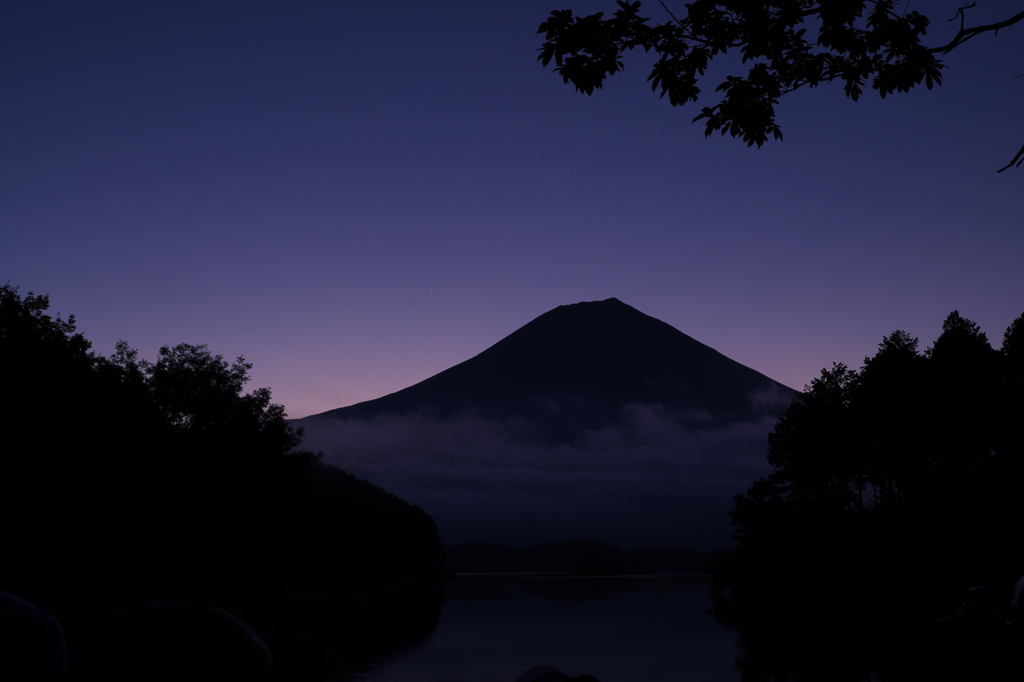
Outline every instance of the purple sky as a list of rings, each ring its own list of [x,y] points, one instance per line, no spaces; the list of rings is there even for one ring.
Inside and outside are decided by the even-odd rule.
[[[979,323],[997,347],[1004,329],[1024,308],[1024,168],[995,175],[1024,141],[1024,39],[1024,25],[978,38],[953,53],[941,89],[850,104],[838,85],[787,96],[778,113],[786,140],[755,151],[730,138],[705,139],[694,108],[675,109],[649,92],[641,53],[595,97],[584,97],[536,62],[537,26],[553,8],[614,9],[614,2],[398,2],[385,3],[5,2],[0,10],[0,279],[51,296],[53,312],[76,314],[80,329],[103,355],[122,337],[152,360],[161,344],[208,343],[214,352],[253,361],[254,386],[269,386],[294,418],[392,393],[469,358],[555,305],[616,297],[778,381],[799,389],[835,360],[857,367],[885,335],[900,327],[930,345],[952,308]],[[957,2],[932,1],[915,6],[933,16],[932,44],[949,38]],[[1021,1],[979,1],[971,23],[1001,19],[1021,9]],[[646,3],[648,13],[662,19],[658,3]]]

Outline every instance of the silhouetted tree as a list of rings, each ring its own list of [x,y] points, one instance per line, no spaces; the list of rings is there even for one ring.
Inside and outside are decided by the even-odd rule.
[[[857,431],[851,422],[850,402],[858,374],[839,362],[830,370],[823,370],[820,378],[813,380],[806,391],[796,396],[769,436],[768,462],[775,468],[776,481],[784,488],[786,499],[795,506],[837,509],[863,508],[861,493],[864,487],[864,474],[862,462],[858,461],[859,447]]]
[[[1001,350],[1012,362],[1015,366],[1024,365],[1024,313],[1013,321],[1004,332]]]
[[[735,536],[739,543],[752,552],[792,554],[809,545],[824,549],[823,538],[837,531],[837,525],[848,511],[863,509],[866,472],[860,433],[853,422],[851,399],[856,388],[857,374],[842,364],[835,364],[831,370],[826,369],[794,399],[769,435],[768,461],[774,469],[771,475],[757,479],[745,493],[734,497],[735,508],[730,515],[736,529]]]
[[[975,322],[962,317],[955,309],[944,321],[941,334],[926,352],[929,367],[927,391],[930,421],[925,444],[930,464],[930,477],[943,492],[957,488],[968,480],[974,470],[987,465],[996,444],[998,429],[996,421],[999,415],[998,403],[1000,399],[999,354],[992,349],[985,335]]]
[[[1003,414],[1002,422],[1004,429],[997,447],[1001,457],[1018,461],[1019,472],[1024,473],[1024,429],[1019,428],[1018,421],[1024,413],[1024,313],[1012,322],[1004,332],[1001,350],[1005,370],[1004,377],[1002,408]]]
[[[0,286],[0,440],[0,478],[6,488],[0,498],[0,537],[5,557],[0,564],[0,588],[33,597],[41,604],[87,599],[101,600],[179,593],[235,598],[269,592],[282,580],[295,555],[296,539],[310,522],[304,479],[317,454],[297,449],[301,436],[287,425],[282,407],[271,403],[267,388],[243,394],[250,366],[241,359],[230,365],[203,346],[164,347],[156,363],[137,362],[137,354],[122,341],[110,361],[96,354],[75,327],[74,318],[49,317],[47,296],[20,296],[16,287]]]
[[[739,549],[720,571],[741,601],[770,611],[811,599],[815,609],[825,593],[836,603],[894,609],[898,602],[917,615],[937,606],[936,600],[975,584],[1010,585],[1024,570],[1024,549],[1006,539],[1006,529],[1024,525],[1024,505],[1017,490],[1024,467],[1024,443],[1020,436],[1021,383],[1012,362],[1022,324],[1019,318],[1006,330],[1003,353],[993,350],[977,324],[954,311],[945,320],[942,333],[925,353],[918,353],[918,340],[899,330],[886,337],[859,372],[837,364],[799,394],[770,433],[768,456],[773,472],[755,481],[744,495],[737,495],[731,516]]]
[[[188,582],[219,591],[238,590],[256,592],[280,584],[293,564],[299,547],[298,539],[313,521],[305,485],[308,469],[321,455],[299,448],[302,436],[287,424],[283,406],[272,403],[269,388],[243,393],[252,366],[240,357],[230,364],[203,345],[182,344],[161,348],[156,363],[125,364],[128,377],[140,376],[168,432],[157,463],[166,497],[160,520],[164,529],[163,541],[175,538],[161,560],[178,566],[175,582]],[[123,343],[118,346],[118,357],[133,356]]]
[[[858,374],[842,364],[835,364],[831,370],[823,370],[820,378],[813,380],[803,393],[798,394],[779,420],[769,436],[768,460],[775,470],[767,477],[759,477],[745,495],[736,495],[733,521],[738,527],[737,536],[749,542],[759,535],[771,534],[774,528],[792,528],[792,521],[796,516],[827,515],[853,508],[862,508],[865,473],[857,457],[861,452],[857,442],[858,435],[851,422],[850,399]]]
[[[867,670],[877,652],[910,653],[916,638],[936,624],[936,617],[954,614],[966,587],[991,585],[1007,604],[1011,587],[1024,570],[1024,548],[1013,539],[1014,529],[1024,526],[1024,503],[1018,491],[1024,471],[1024,445],[1019,422],[1024,407],[1019,370],[1013,363],[1024,315],[1007,328],[1002,352],[994,351],[977,325],[954,311],[945,320],[942,333],[924,353],[918,352],[918,340],[899,330],[886,337],[858,372],[836,364],[797,396],[769,435],[769,460],[774,470],[736,498],[732,516],[737,550],[715,567],[718,616],[740,628],[750,665],[764,652],[765,674],[785,679],[793,662],[805,665],[808,649],[828,652],[825,660],[839,660],[852,652]],[[930,663],[941,674],[945,655],[967,645],[956,637],[943,645],[919,648],[912,669]],[[989,633],[982,637],[1000,657],[1017,650]],[[807,647],[789,648],[792,642],[814,642]]]
[[[899,330],[884,338],[875,356],[867,358],[859,373],[837,363],[796,397],[768,436],[768,460],[774,470],[766,482],[758,481],[752,489],[759,501],[777,497],[793,509],[861,510],[892,506],[913,496],[949,496],[991,468],[1004,414],[999,405],[1005,400],[1002,356],[993,350],[976,324],[953,311],[946,319],[941,336],[921,355],[917,350],[918,340]],[[750,499],[740,498],[737,510],[744,509],[740,516],[749,516]]]
[[[0,582],[12,592],[37,587],[42,575],[53,575],[54,586],[82,586],[84,568],[80,559],[110,550],[109,538],[127,524],[117,518],[125,498],[117,492],[125,471],[120,465],[131,460],[133,426],[141,423],[141,411],[117,391],[117,377],[98,371],[102,361],[91,351],[91,345],[75,328],[75,319],[48,316],[49,298],[30,293],[22,299],[17,288],[8,284],[0,287],[0,452],[0,477],[5,487],[0,499],[0,540],[4,548],[4,561],[0,562]],[[125,563],[110,567],[109,578],[117,580],[131,575]],[[128,428],[123,431],[112,424],[113,419],[124,419]]]
[[[555,10],[537,31],[546,36],[538,59],[546,66],[554,60],[556,73],[587,95],[601,88],[606,77],[623,69],[622,54],[638,47],[659,56],[648,77],[651,87],[675,107],[700,100],[702,79],[714,60],[723,61],[730,50],[742,57],[746,74],[726,76],[714,90],[722,95],[715,104],[703,107],[693,121],[704,120],[706,137],[717,131],[760,147],[770,136],[781,140],[782,132],[775,120],[775,107],[783,95],[806,86],[810,88],[834,81],[842,82],[846,96],[856,101],[868,84],[882,96],[906,92],[923,83],[929,89],[941,82],[943,64],[940,58],[977,35],[994,32],[1024,20],[1024,10],[995,24],[967,27],[965,13],[974,3],[959,9],[960,30],[947,44],[929,47],[922,44],[930,19],[895,0],[779,0],[763,3],[730,0],[693,0],[674,11],[660,1],[667,18],[656,24],[641,15],[641,2],[617,1],[618,9],[606,18],[602,12],[574,18],[572,10]],[[1024,162],[1023,147],[1000,172]]]
[[[900,329],[884,338],[874,356],[866,358],[859,374],[854,404],[855,420],[863,431],[864,464],[871,489],[872,507],[889,507],[896,504],[913,490],[915,483],[921,478],[922,458],[921,432],[924,427],[924,358],[917,350],[918,340]]]

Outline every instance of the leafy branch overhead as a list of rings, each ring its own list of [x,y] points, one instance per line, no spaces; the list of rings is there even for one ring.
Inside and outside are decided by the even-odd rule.
[[[939,58],[981,33],[993,33],[1024,20],[1024,11],[996,24],[965,27],[965,14],[974,4],[959,9],[960,31],[945,46],[929,47],[922,43],[930,22],[928,17],[893,0],[777,0],[760,4],[743,0],[691,0],[678,15],[659,0],[669,19],[657,24],[641,14],[641,3],[618,0],[618,9],[607,18],[603,12],[576,17],[571,10],[554,10],[537,31],[545,36],[538,59],[545,67],[554,61],[555,71],[578,91],[590,95],[602,86],[607,77],[623,69],[622,55],[638,47],[659,56],[647,79],[654,91],[677,107],[701,98],[700,81],[715,58],[733,51],[741,58],[746,74],[726,76],[715,88],[719,101],[702,108],[692,121],[705,121],[705,136],[720,131],[759,147],[770,137],[782,140],[782,132],[774,117],[781,96],[805,86],[842,81],[846,96],[856,101],[868,86],[882,96],[906,92],[923,83],[928,90],[941,83],[944,64]],[[1001,171],[1024,162],[1024,146]]]

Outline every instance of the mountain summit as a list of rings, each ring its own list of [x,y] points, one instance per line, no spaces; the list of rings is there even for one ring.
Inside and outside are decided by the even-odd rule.
[[[410,387],[375,400],[322,413],[313,418],[368,419],[384,414],[402,415],[420,412],[444,419],[463,413],[496,419],[526,418],[547,438],[569,442],[583,430],[601,428],[615,419],[625,404],[657,404],[677,414],[721,423],[754,420],[773,407],[771,396],[788,405],[792,390],[730,359],[663,322],[641,312],[615,298],[600,301],[563,305],[543,314],[478,355]]]
[[[325,451],[326,460],[421,507],[434,518],[445,541],[485,540],[519,545],[579,537],[636,546],[659,545],[712,549],[731,545],[727,513],[734,495],[744,491],[757,476],[767,473],[765,437],[794,391],[728,358],[670,326],[614,299],[561,306],[545,313],[476,356],[408,388],[384,397],[291,422],[306,429],[304,446]]]

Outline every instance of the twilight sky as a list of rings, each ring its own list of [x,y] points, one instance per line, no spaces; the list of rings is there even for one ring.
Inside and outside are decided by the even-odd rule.
[[[519,0],[515,2],[43,2],[14,0],[0,6],[0,279],[51,297],[52,312],[75,313],[80,329],[103,355],[122,337],[152,360],[161,344],[208,343],[214,352],[253,361],[254,386],[267,386],[296,418],[392,393],[465,360],[556,305],[615,297],[780,382],[799,389],[835,360],[857,367],[885,335],[900,327],[930,345],[952,308],[978,322],[997,348],[1007,325],[1024,310],[1024,168],[997,174],[1024,139],[1024,25],[976,39],[950,54],[943,87],[880,100],[872,91],[854,105],[834,85],[785,97],[777,115],[786,139],[757,151],[732,138],[705,138],[694,107],[674,109],[649,91],[643,53],[590,99],[538,64],[536,28],[552,9],[614,10],[614,2]],[[914,6],[933,18],[930,44],[947,42],[958,2],[935,1]],[[1021,10],[1020,0],[979,0],[969,23],[988,23]],[[658,3],[644,3],[648,14],[662,19]]]

